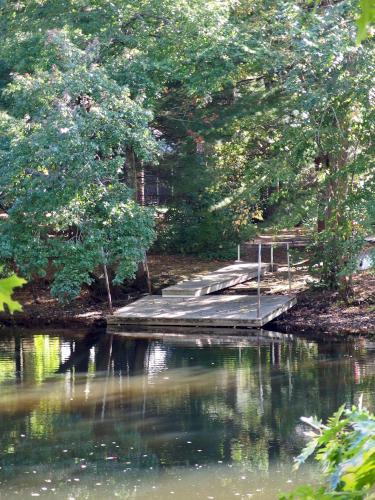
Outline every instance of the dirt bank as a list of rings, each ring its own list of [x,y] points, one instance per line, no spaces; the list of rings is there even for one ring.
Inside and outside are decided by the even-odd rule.
[[[298,296],[298,306],[287,313],[277,320],[273,322],[272,327],[285,332],[325,333],[332,334],[375,336],[375,277],[369,273],[362,273],[354,278],[355,298],[351,304],[345,304],[340,301],[337,293],[320,290],[308,290],[301,292]]]
[[[29,284],[15,291],[14,298],[22,304],[24,311],[15,313],[13,316],[6,313],[0,313],[0,323],[7,325],[17,325],[29,327],[49,326],[67,328],[80,328],[95,325],[101,326],[105,325],[105,318],[109,313],[105,291],[92,293],[89,289],[84,289],[80,296],[67,305],[63,305],[50,296],[48,283],[43,280],[38,283]],[[149,256],[148,261],[152,281],[153,293],[161,293],[162,288],[197,274],[209,272],[227,264],[225,261],[211,260],[207,261],[193,257],[173,256]],[[128,288],[113,291],[113,304],[114,308],[123,306],[139,298],[145,293],[147,289],[138,289],[130,284]]]

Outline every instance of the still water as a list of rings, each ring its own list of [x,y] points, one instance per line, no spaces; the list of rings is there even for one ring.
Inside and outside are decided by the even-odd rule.
[[[375,346],[365,342],[351,343],[324,342],[278,336],[227,340],[174,339],[165,340],[130,339],[106,334],[59,332],[29,332],[0,330],[0,498],[28,498],[33,497],[73,499],[89,498],[160,499],[274,499],[302,482],[316,482],[320,479],[313,466],[306,466],[297,473],[292,471],[292,460],[305,444],[304,429],[299,417],[315,414],[325,418],[344,402],[355,403],[361,393],[368,408],[375,409]]]

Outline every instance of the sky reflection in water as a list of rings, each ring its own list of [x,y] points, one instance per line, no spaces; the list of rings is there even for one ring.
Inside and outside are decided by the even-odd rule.
[[[307,467],[297,474],[291,471],[292,456],[297,455],[304,443],[303,428],[299,420],[300,415],[317,414],[324,418],[345,401],[354,403],[363,392],[365,404],[373,410],[375,402],[375,350],[369,343],[344,344],[296,339],[255,339],[245,342],[207,347],[197,346],[195,342],[129,340],[114,336],[65,332],[35,334],[2,330],[0,342],[0,498],[27,498],[33,496],[48,498],[191,498],[277,498],[279,491],[286,491],[302,481],[314,481],[314,469]]]

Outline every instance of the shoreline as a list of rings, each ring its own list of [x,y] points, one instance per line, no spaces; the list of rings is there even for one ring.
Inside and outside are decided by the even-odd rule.
[[[294,308],[268,324],[265,328],[282,333],[299,334],[323,337],[340,337],[344,339],[351,337],[375,338],[375,311],[364,306],[354,308],[358,309],[345,317],[338,318],[346,310],[354,307],[345,308],[335,303],[330,303],[323,314],[321,310],[321,299],[314,302],[308,301],[300,293],[297,297],[298,302]],[[67,329],[97,328],[104,329],[106,325],[106,316],[109,312],[106,304],[102,304],[83,313],[79,312],[61,310],[59,315],[41,312],[35,315],[36,310],[17,313],[13,316],[0,313],[0,325],[6,327],[14,327],[33,328],[37,327]],[[146,294],[138,293],[128,300],[117,305],[120,307],[134,302]]]
[[[274,320],[270,325],[278,331],[285,333],[297,333],[305,335],[317,335],[322,337],[339,336],[344,339],[350,337],[361,338],[375,338],[375,312],[365,306],[341,306],[334,302],[329,305],[324,313],[319,311],[321,301],[317,299],[312,307],[303,302],[297,304],[293,310],[287,312],[281,317]],[[300,296],[297,300],[301,300]]]
[[[357,274],[354,279],[355,300],[349,306],[339,302],[337,293],[324,290],[311,289],[306,286],[306,269],[294,269],[292,293],[297,296],[297,305],[264,327],[274,331],[307,335],[351,337],[375,337],[375,275],[365,272]],[[48,289],[45,285],[38,287],[35,300],[35,286],[28,285],[16,291],[15,298],[23,304],[23,311],[14,314],[0,313],[0,326],[33,328],[37,327],[77,329],[88,328],[106,328],[106,317],[109,313],[108,307],[103,298],[95,298],[87,291],[67,306],[62,306],[49,296]],[[153,281],[154,294],[160,294],[163,288],[199,273],[204,273],[226,264],[221,261],[205,261],[194,257],[172,256],[151,256],[149,264]],[[276,273],[269,273],[262,281],[266,294],[289,294],[286,272],[282,268]],[[113,300],[114,309],[131,303],[147,294],[142,291],[131,289]],[[253,294],[255,283],[250,281],[226,290],[222,293]]]

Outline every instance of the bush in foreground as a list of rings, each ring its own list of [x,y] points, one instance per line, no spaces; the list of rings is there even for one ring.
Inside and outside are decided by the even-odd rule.
[[[290,494],[281,497],[281,500],[304,499],[328,499],[332,498],[347,499],[370,499],[375,498],[375,416],[365,409],[360,402],[359,406],[348,409],[343,406],[324,424],[313,417],[301,419],[313,429],[307,433],[311,439],[300,455],[295,459],[297,468],[313,455],[320,464],[322,472],[326,479],[326,485],[316,489],[310,486],[302,486]]]

